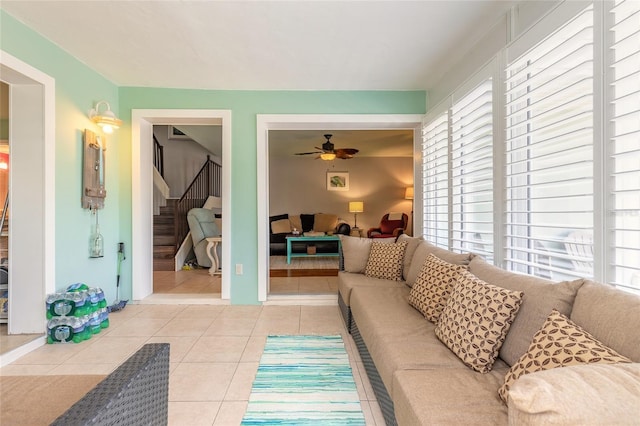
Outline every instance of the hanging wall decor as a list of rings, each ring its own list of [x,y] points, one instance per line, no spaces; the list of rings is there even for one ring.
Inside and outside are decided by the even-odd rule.
[[[83,158],[83,177],[82,208],[99,209],[104,207],[104,200],[106,196],[105,181],[105,145],[102,137],[87,129],[84,130]]]

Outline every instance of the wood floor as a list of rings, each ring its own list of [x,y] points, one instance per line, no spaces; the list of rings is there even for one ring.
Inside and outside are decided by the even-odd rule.
[[[270,277],[317,277],[338,276],[338,269],[271,269],[270,272]]]

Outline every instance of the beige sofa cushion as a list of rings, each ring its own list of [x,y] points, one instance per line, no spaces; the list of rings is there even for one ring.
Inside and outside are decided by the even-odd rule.
[[[301,232],[302,232],[302,224],[300,215],[292,215],[294,216],[289,216],[290,226],[291,224],[291,230],[296,229]]]
[[[338,223],[338,219],[337,215],[329,214],[318,213],[314,215],[314,221],[313,230],[317,232],[327,232],[334,231]]]
[[[421,237],[412,237],[406,234],[402,234],[397,238],[397,242],[407,241],[407,247],[405,253],[403,264],[403,279],[406,281],[414,254],[420,242],[425,240]]]
[[[510,369],[505,378],[505,383],[499,388],[499,395],[506,402],[510,387],[522,376],[540,371],[580,364],[587,364],[598,363],[609,364],[631,362],[628,358],[622,356],[610,348],[604,345],[587,332],[554,309],[549,316],[542,327],[535,335],[528,351]]]
[[[364,272],[367,277],[401,281],[404,255],[408,242],[385,243],[383,242],[373,241],[372,243],[368,261]]]
[[[428,255],[432,254],[445,261],[453,264],[468,265],[472,257],[471,253],[462,253],[464,254],[454,253],[438,247],[426,241],[420,241],[417,246],[413,255],[410,268],[405,278],[409,287],[413,286],[421,270]]]
[[[291,224],[289,219],[283,219],[271,222],[271,230],[273,234],[290,233],[291,231]]]
[[[507,335],[500,352],[500,357],[510,365],[514,364],[527,350],[535,334],[540,328],[550,313],[554,309],[565,315],[570,314],[577,293],[583,283],[583,279],[569,282],[556,283],[536,277],[513,273],[499,268],[486,262],[480,256],[475,256],[469,264],[469,271],[482,280],[486,282],[506,289],[525,292],[520,309]]]
[[[341,241],[344,271],[356,273],[364,273],[368,261],[373,240],[368,238],[353,237],[340,234],[338,236]],[[383,239],[377,239],[378,242],[391,243],[395,242],[395,238],[385,238]]]
[[[581,365],[549,370],[523,376],[515,382],[509,394],[508,411],[509,423],[513,425],[558,425],[563,424],[586,425],[637,425],[640,419],[640,363],[632,364],[598,365]]]
[[[338,290],[342,299],[347,306],[350,306],[350,299],[352,290],[356,287],[375,288],[399,287],[404,288],[407,286],[402,281],[374,279],[369,278],[360,273],[351,273],[343,271],[339,271],[338,276]]]
[[[404,285],[396,288],[371,288],[357,287],[353,289],[351,297],[352,314],[363,339],[389,394],[394,397],[393,380],[393,373],[400,369],[445,368],[466,368],[459,358],[438,340],[434,333],[435,325],[427,320],[406,302],[410,288]]]
[[[429,370],[401,370],[394,373],[394,410],[399,425],[507,425],[507,408],[498,397],[496,391],[504,376],[505,368],[495,368],[487,374],[481,374],[467,368],[445,368]]]
[[[467,265],[455,265],[444,261],[438,258],[434,254],[429,254],[417,279],[409,294],[408,302],[425,316],[425,318],[434,323],[438,320],[455,284],[460,277],[460,272],[467,269]]]
[[[574,322],[582,327],[603,343],[635,362],[640,362],[640,296],[623,291],[611,286],[588,281],[578,291],[570,317]]]
[[[491,370],[500,348],[521,304],[523,292],[510,291],[484,282],[468,272],[463,271],[441,315],[435,330],[436,336],[459,357],[468,366],[478,372],[485,373]]]

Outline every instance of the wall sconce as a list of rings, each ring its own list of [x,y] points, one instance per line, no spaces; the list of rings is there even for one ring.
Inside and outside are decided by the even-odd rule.
[[[414,199],[414,188],[412,185],[411,187],[407,187],[405,190],[405,199],[412,200]]]
[[[122,123],[122,120],[118,119],[112,111],[111,111],[109,103],[105,101],[99,101],[94,108],[89,111],[89,118],[100,127],[101,127],[104,133],[111,134],[114,129],[118,129]],[[101,105],[106,106],[106,108],[101,114],[100,108]]]
[[[363,208],[363,201],[351,201],[353,202],[349,202],[349,211],[350,213],[354,213],[354,229],[358,229],[357,224],[357,213],[360,213],[364,211]]]

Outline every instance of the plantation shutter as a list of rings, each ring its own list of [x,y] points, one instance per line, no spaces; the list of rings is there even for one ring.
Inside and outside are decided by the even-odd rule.
[[[423,231],[425,239],[438,246],[449,249],[448,202],[448,120],[448,111],[445,111],[423,125],[422,163],[424,204],[423,209]]]
[[[610,194],[608,217],[612,220],[609,224],[609,252],[612,257],[609,263],[609,282],[622,288],[640,292],[640,1],[615,1],[606,5],[610,8],[605,15],[605,26],[609,38],[606,58],[609,60],[607,76],[609,103],[609,133],[611,137],[609,142]]]
[[[493,138],[492,78],[488,78],[459,100],[455,101],[451,109],[451,129],[452,221],[452,250],[460,252],[472,252],[482,255],[489,263],[493,261]]]
[[[593,276],[593,12],[591,5],[549,36],[516,58],[507,58],[505,91],[506,121],[506,241],[505,261],[507,269],[553,279]]]

